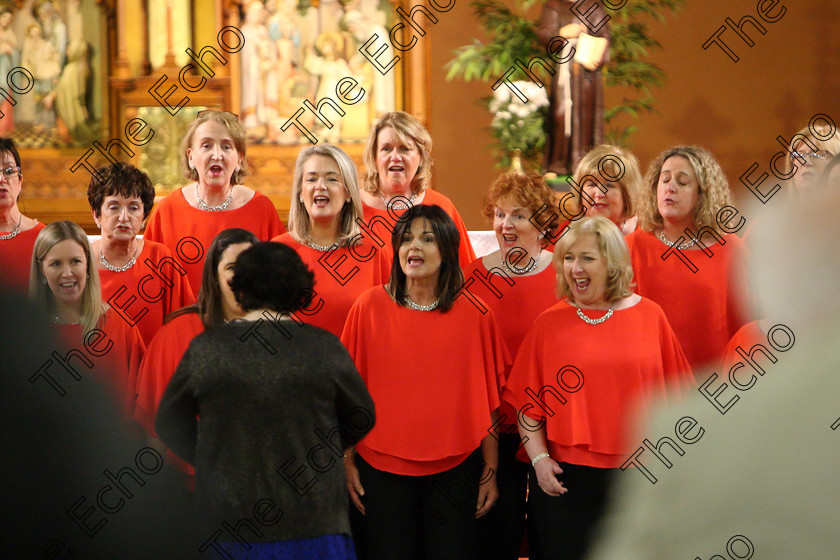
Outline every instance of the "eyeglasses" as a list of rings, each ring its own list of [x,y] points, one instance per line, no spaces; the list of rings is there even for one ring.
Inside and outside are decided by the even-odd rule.
[[[812,160],[821,159],[827,159],[833,156],[831,153],[825,152],[791,152],[790,155],[791,162],[794,163],[798,160],[808,158]]]
[[[210,109],[206,109],[197,112],[197,118],[201,118],[205,116],[209,116],[211,113],[215,113],[229,116],[233,118],[238,121],[239,119],[239,115],[231,112]]]
[[[20,174],[21,167],[17,166],[11,166],[1,170],[3,175],[7,178],[11,178]]]

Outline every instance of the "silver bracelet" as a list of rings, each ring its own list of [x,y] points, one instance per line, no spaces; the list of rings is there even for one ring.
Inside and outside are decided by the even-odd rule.
[[[544,458],[549,458],[550,454],[546,452],[542,452],[544,453],[540,453],[534,457],[531,461],[532,467],[535,467],[536,463],[540,460]]]

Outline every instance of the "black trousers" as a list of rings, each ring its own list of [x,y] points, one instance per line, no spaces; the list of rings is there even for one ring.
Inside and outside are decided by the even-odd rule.
[[[559,463],[564,472],[559,477],[568,492],[555,498],[545,494],[539,486],[535,472],[531,467],[530,472],[528,507],[529,544],[531,560],[576,560],[584,558],[596,527],[604,512],[610,482],[617,469],[609,469]]]
[[[362,533],[364,544],[364,560],[471,560],[472,556],[476,505],[483,462],[477,449],[463,462],[450,470],[431,475],[411,476],[388,473],[374,468],[357,455],[356,460],[365,494],[362,499],[367,513],[362,518]]]
[[[477,560],[517,560],[525,531],[526,519],[526,501],[529,465],[516,459],[516,452],[520,445],[521,439],[518,433],[500,433],[499,438],[499,465],[496,479],[499,492],[499,497],[494,507],[485,515],[477,521],[476,549],[473,558]]]

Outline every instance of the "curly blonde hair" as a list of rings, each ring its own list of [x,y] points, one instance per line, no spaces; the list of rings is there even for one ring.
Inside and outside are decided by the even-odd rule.
[[[571,223],[568,230],[556,245],[552,262],[556,270],[556,293],[559,299],[572,298],[572,293],[564,273],[564,261],[566,252],[576,241],[586,235],[594,235],[600,252],[606,262],[607,272],[607,284],[604,295],[608,303],[612,303],[633,293],[634,281],[634,275],[628,247],[622,233],[612,221],[604,217],[587,217]]]
[[[418,119],[407,113],[399,111],[386,113],[372,128],[364,150],[363,159],[366,168],[366,172],[362,178],[362,188],[367,192],[374,195],[379,194],[380,184],[376,162],[376,154],[378,150],[378,135],[382,129],[389,127],[393,129],[398,139],[404,144],[413,143],[420,154],[420,163],[412,182],[411,190],[415,194],[420,194],[431,186],[432,168],[431,152],[432,148],[432,137]]]
[[[679,156],[686,159],[694,172],[698,185],[699,197],[694,214],[694,222],[698,229],[708,227],[722,235],[728,232],[721,229],[717,222],[716,217],[720,209],[733,203],[730,188],[724,172],[712,154],[702,146],[678,146],[670,148],[661,153],[652,163],[645,177],[643,191],[640,195],[639,224],[644,231],[653,232],[663,227],[663,219],[659,211],[657,201],[657,190],[662,167],[669,158]]]
[[[636,199],[642,184],[642,180],[639,162],[635,155],[620,146],[603,144],[593,148],[579,161],[574,170],[573,179],[579,185],[586,177],[591,176],[597,179],[599,175],[605,182],[613,182],[617,184],[622,194],[624,204],[622,219],[632,218],[636,213]],[[577,189],[572,188],[573,200],[572,206],[577,215],[581,210],[581,203],[582,193]]]

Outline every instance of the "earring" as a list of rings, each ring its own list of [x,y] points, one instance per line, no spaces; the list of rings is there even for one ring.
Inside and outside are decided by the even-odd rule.
[[[190,170],[195,170],[195,165],[192,161],[188,161],[188,166]]]

